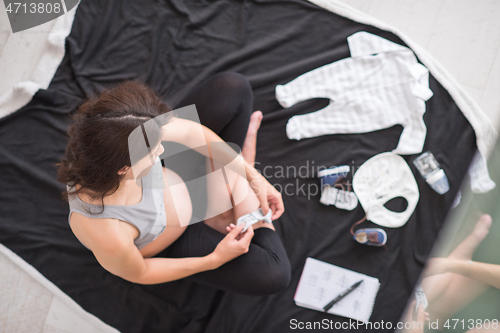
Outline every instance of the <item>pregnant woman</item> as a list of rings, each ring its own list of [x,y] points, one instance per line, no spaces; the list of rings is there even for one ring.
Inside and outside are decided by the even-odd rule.
[[[61,160],[58,180],[67,185],[70,210],[69,221],[72,231],[82,244],[92,251],[101,266],[113,274],[132,282],[142,284],[157,284],[184,278],[219,289],[253,295],[267,295],[281,291],[288,286],[290,279],[290,265],[282,243],[272,223],[258,222],[243,232],[243,225],[235,226],[239,217],[261,208],[264,214],[272,211],[271,220],[279,218],[284,211],[281,195],[253,166],[255,155],[256,138],[262,115],[260,111],[252,113],[253,97],[250,85],[244,76],[229,71],[214,75],[199,84],[175,107],[179,108],[195,104],[201,124],[178,117],[163,117],[171,110],[149,87],[137,82],[126,82],[106,90],[98,96],[86,100],[79,108],[73,118],[74,122],[68,131],[69,139],[65,159]],[[164,151],[162,140],[184,145],[207,156],[206,168],[209,173],[213,169],[211,150],[198,149],[200,128],[209,147],[231,142],[243,148],[240,156],[246,177],[230,175],[223,186],[215,184],[207,176],[207,214],[202,222],[189,224],[197,202],[179,174],[161,165],[159,157]],[[141,127],[144,132],[147,126],[148,153],[134,157],[129,151],[129,136],[134,130]],[[217,206],[223,191],[227,194],[246,193],[245,197],[227,210],[215,216],[208,214],[210,207]],[[152,119],[168,120],[157,126],[158,130],[151,129]],[[154,178],[163,182],[163,189],[153,189]]]

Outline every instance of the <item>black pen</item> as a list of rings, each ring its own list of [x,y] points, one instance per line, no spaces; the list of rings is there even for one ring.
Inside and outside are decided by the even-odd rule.
[[[323,309],[324,309],[324,312],[326,312],[335,304],[341,300],[345,297],[360,285],[363,281],[364,280],[360,280],[338,296],[333,300],[326,305]]]

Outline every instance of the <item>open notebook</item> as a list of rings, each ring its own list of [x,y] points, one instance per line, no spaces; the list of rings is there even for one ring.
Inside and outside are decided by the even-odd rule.
[[[307,258],[294,298],[295,303],[299,306],[317,310],[323,312],[323,307],[356,282],[363,280],[361,285],[332,307],[328,312],[329,313],[365,322],[368,322],[372,312],[374,303],[380,284],[378,279],[324,262],[313,258]]]

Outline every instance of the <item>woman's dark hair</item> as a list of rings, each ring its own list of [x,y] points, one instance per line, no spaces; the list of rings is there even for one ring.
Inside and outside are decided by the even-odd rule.
[[[70,191],[63,191],[63,197],[67,200],[69,195],[76,195],[85,189],[93,191],[88,195],[94,200],[100,200],[104,210],[104,197],[115,192],[124,176],[120,176],[116,173],[125,166],[131,167],[131,158],[129,152],[129,136],[135,128],[141,127],[144,133],[147,128],[147,145],[153,147],[161,141],[161,125],[166,124],[173,117],[171,112],[163,117],[157,117],[172,110],[169,106],[160,99],[153,90],[142,83],[134,81],[128,81],[107,89],[99,95],[85,100],[72,117],[73,123],[68,130],[69,141],[65,153],[65,158],[59,164],[57,180],[72,187]],[[75,185],[82,186],[77,190]]]

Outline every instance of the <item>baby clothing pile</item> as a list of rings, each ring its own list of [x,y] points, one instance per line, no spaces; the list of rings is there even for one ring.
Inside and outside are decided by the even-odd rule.
[[[429,70],[418,62],[412,50],[406,47],[370,33],[362,31],[349,36],[347,40],[351,56],[312,70],[283,85],[276,85],[276,99],[284,107],[290,107],[300,102],[315,98],[327,98],[331,101],[325,108],[311,113],[291,117],[286,126],[286,133],[289,139],[297,140],[331,134],[364,133],[389,128],[395,125],[402,125],[403,129],[397,146],[393,151],[376,155],[364,163],[352,176],[352,188],[348,177],[351,167],[342,165],[317,172],[321,182],[321,203],[352,211],[359,201],[366,213],[366,219],[382,226],[392,228],[401,227],[409,220],[419,200],[419,190],[412,172],[405,160],[400,155],[422,154],[427,131],[423,117],[426,110],[426,102],[434,95],[429,86]],[[450,189],[445,173],[430,151],[414,159],[414,164],[431,187],[442,195]],[[487,192],[495,186],[488,173],[485,157],[477,153],[469,170],[472,188],[476,192]],[[368,245],[385,245],[386,235],[382,229],[374,229],[376,234],[365,233],[363,237]],[[409,203],[404,211],[396,212],[388,209],[383,205],[395,197],[402,197]]]

